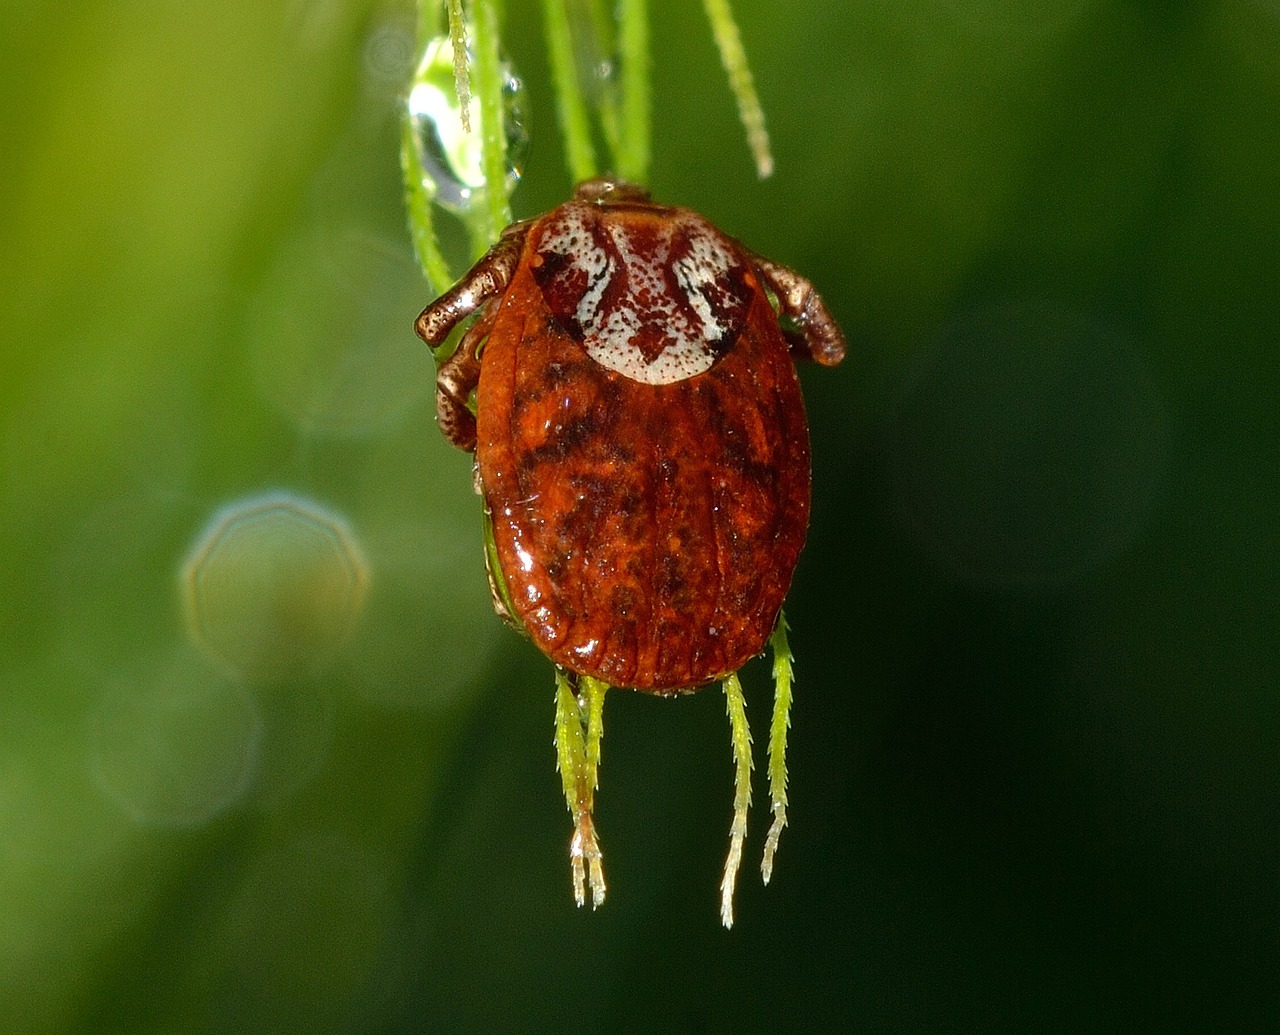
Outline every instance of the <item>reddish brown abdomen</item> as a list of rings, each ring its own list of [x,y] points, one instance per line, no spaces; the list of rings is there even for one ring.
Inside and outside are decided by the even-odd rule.
[[[702,374],[668,384],[644,384],[600,365],[551,317],[528,262],[522,262],[485,347],[478,396],[478,463],[498,553],[516,615],[540,649],[560,665],[616,685],[666,693],[695,687],[733,672],[765,646],[787,591],[807,528],[810,492],[809,444],[798,379],[775,316],[753,273],[747,277],[750,298],[741,333],[723,357]]]

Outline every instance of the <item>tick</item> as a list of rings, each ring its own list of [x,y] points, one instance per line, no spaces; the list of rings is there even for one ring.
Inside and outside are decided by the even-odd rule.
[[[603,694],[611,685],[670,696],[723,680],[727,696],[736,770],[734,817],[721,892],[721,919],[729,926],[750,796],[750,740],[737,670],[773,640],[776,687],[769,750],[773,819],[762,868],[767,883],[785,815],[785,737],[790,715],[790,658],[781,610],[808,527],[811,476],[808,430],[794,358],[834,365],[845,355],[844,337],[814,287],[793,271],[755,254],[690,209],[656,204],[642,188],[611,178],[579,184],[573,199],[542,216],[513,224],[464,277],[417,318],[416,332],[437,349],[461,320],[476,316],[437,374],[437,418],[446,439],[475,456],[475,488],[485,501],[487,566],[495,609],[557,665],[557,758],[575,828],[570,847],[575,895],[581,906],[589,882],[595,906],[604,899],[603,865],[591,812],[601,745]]]

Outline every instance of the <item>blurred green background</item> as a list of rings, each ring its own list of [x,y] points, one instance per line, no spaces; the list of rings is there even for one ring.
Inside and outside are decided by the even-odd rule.
[[[1280,1023],[1276,602],[1280,349],[1280,6],[1273,0],[929,0],[735,4],[773,136],[778,173],[757,183],[700,4],[654,0],[654,190],[814,278],[850,337],[850,358],[836,371],[804,369],[816,458],[814,524],[789,605],[798,680],[791,753],[792,822],[767,891],[754,870],[765,827],[762,775],[734,931],[719,928],[716,892],[730,818],[731,762],[723,699],[714,689],[677,702],[611,693],[598,817],[611,885],[598,913],[573,908],[565,849],[570,829],[553,763],[551,668],[489,611],[470,466],[433,428],[431,360],[410,327],[429,297],[410,255],[398,165],[397,105],[413,60],[411,8],[372,0],[95,0],[69,5],[9,1],[0,10],[0,1024],[4,1032],[533,1031],[1272,1029]],[[513,205],[523,217],[568,195],[535,2],[508,0],[506,47],[528,86],[532,151]],[[769,675],[759,662],[743,674],[762,755]]]

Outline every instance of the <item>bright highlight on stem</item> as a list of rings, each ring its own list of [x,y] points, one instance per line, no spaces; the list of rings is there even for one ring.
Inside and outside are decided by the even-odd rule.
[[[455,86],[463,129],[471,133],[469,68],[467,56],[466,35],[466,24],[462,7],[462,0],[448,0],[448,14],[449,32],[452,45]]]
[[[512,219],[506,173],[506,138],[503,122],[503,79],[500,55],[500,27],[496,0],[471,0],[470,13],[474,21],[475,90],[479,99],[482,134],[482,166],[486,183],[487,244],[495,242]]]
[[[650,161],[651,121],[648,0],[619,0],[619,59],[621,63],[621,96],[620,127],[614,161],[617,173],[624,178],[640,184],[648,183]]]
[[[726,859],[721,887],[721,920],[727,930],[733,926],[733,897],[747,831],[747,820],[751,797],[750,781],[752,766],[751,737],[745,710],[745,700],[739,677],[735,671],[723,680],[727,711],[730,720],[735,772],[735,787],[733,817],[730,832],[730,846]]]
[[[793,658],[787,639],[787,625],[784,614],[780,613],[770,643],[773,656],[774,703],[768,745],[768,772],[773,820],[766,839],[761,868],[763,882],[767,885],[771,880],[774,858],[782,830],[786,826],[787,792],[786,746],[792,699]]]

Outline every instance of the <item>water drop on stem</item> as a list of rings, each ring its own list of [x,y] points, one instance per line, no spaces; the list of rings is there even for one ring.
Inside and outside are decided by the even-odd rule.
[[[439,36],[427,42],[416,70],[406,102],[406,111],[420,167],[422,188],[432,201],[469,223],[484,213],[486,184],[482,161],[483,128],[479,101],[473,93],[468,104],[470,130],[464,129],[462,108],[455,89],[453,49],[449,36]],[[523,84],[509,62],[502,62],[503,121],[506,140],[506,170],[508,191],[518,181],[528,149],[528,135],[525,123],[525,94]]]

